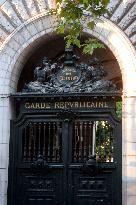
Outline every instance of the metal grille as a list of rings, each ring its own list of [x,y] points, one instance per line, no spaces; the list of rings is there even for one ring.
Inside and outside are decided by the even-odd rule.
[[[33,161],[37,159],[38,155],[42,155],[47,162],[61,162],[62,160],[62,123],[58,122],[30,122],[27,126],[23,128],[22,137],[22,151],[23,161]]]
[[[113,133],[113,129],[111,125],[110,125],[108,121],[77,121],[73,123],[73,135],[72,142],[73,146],[72,161],[75,162],[83,162],[89,159],[89,156],[94,155],[96,156],[96,160],[102,162],[113,162],[114,148]]]

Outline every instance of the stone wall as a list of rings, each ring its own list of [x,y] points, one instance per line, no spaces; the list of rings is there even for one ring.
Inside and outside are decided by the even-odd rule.
[[[51,6],[53,6],[53,4],[54,0],[28,0],[30,1],[24,0],[0,0],[0,4],[1,8],[0,13],[0,44],[2,45],[9,35],[13,33],[20,26],[25,22],[31,18],[32,18],[40,14],[48,11]],[[108,7],[110,14],[110,15],[105,17],[117,25],[126,34],[133,44],[135,47],[136,45],[136,20],[135,22],[136,14],[136,1],[134,0],[111,0],[109,5]]]

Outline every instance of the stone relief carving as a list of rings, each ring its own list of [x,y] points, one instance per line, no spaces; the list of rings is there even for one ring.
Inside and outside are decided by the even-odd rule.
[[[35,81],[29,83],[24,86],[23,92],[27,92],[54,93],[84,93],[110,91],[116,91],[117,89],[116,87],[111,81],[103,79],[107,74],[104,70],[103,67],[98,60],[98,59],[95,58],[92,64],[88,65],[83,63],[78,63],[79,58],[73,54],[73,49],[71,48],[65,50],[65,54],[58,59],[57,62],[52,64],[45,56],[43,59],[42,64],[41,66],[34,69],[34,73]]]

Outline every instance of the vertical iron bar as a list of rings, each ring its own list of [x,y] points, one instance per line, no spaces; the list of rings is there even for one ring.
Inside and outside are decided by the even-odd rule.
[[[87,153],[86,150],[87,152],[87,143],[86,145],[87,141],[87,129],[86,131],[87,127],[87,122],[84,122],[84,138],[83,139],[84,143],[83,150],[84,154],[83,155],[83,159],[86,160],[87,159],[87,155],[86,157]]]
[[[86,161],[88,159],[89,153],[89,121],[87,121],[86,135]]]
[[[58,125],[59,129],[58,136],[58,157],[57,157],[59,162],[60,161],[62,160],[62,123],[59,123]]]
[[[90,120],[89,125],[89,133],[88,146],[88,157],[91,156],[92,152],[92,143],[93,145],[92,140],[92,136],[93,138],[92,133],[92,122]]]
[[[33,140],[34,145],[33,146],[33,159],[36,159],[36,123],[34,123],[34,127]]]
[[[32,133],[31,129],[32,123],[30,121],[29,126],[29,133],[28,146],[28,159],[31,160],[31,140],[32,138],[31,133]]]
[[[79,124],[77,122],[77,135],[76,148],[76,161],[78,162],[79,161],[80,149],[80,137],[79,128]]]
[[[56,124],[54,121],[53,126],[53,134],[52,138],[53,136],[52,143],[53,148],[52,146],[53,151],[52,156],[52,161],[55,161],[56,156],[55,158],[56,146],[57,139],[56,128]]]
[[[83,142],[82,129],[83,123],[81,122],[79,122],[80,130],[79,144],[79,160],[82,160],[83,151],[82,153],[83,147]]]
[[[99,123],[98,130],[99,128],[98,133],[98,145],[99,143],[98,147],[99,145],[98,152],[99,159],[101,162],[101,135],[102,123],[101,125],[102,121],[100,121]]]
[[[56,162],[59,161],[59,137],[60,133],[59,128],[59,122],[57,122],[57,123],[56,127],[57,125],[56,130],[56,142],[55,155],[55,160]]]
[[[106,143],[108,135],[108,131],[107,133],[108,129],[107,128],[107,123],[106,120],[103,128],[104,130],[103,129],[104,135],[104,160],[106,163],[106,156],[107,158],[106,153]]]
[[[96,133],[97,125],[97,121],[94,121],[92,125],[93,126],[92,135],[92,155],[93,155],[97,154],[95,152],[96,147],[95,149],[96,145]]]
[[[112,152],[111,157],[111,162],[114,162],[114,143],[113,130],[111,126],[110,127],[110,132],[112,137],[111,138],[111,145],[112,143],[111,148],[112,151],[111,154]]]
[[[74,124],[74,137],[73,135],[74,139],[73,145],[74,143],[73,150],[74,148],[73,155],[73,159],[74,161],[78,160],[77,157],[78,159],[77,153],[78,155],[77,150],[77,139],[79,136],[78,137],[78,132],[77,128],[78,130],[77,123],[76,121]]]
[[[50,130],[51,126],[51,123],[49,121],[48,126],[48,160],[50,160],[50,144],[51,138],[50,140],[51,134],[51,128]]]
[[[68,144],[69,134],[69,120],[66,119],[64,122],[63,127],[63,140],[62,144],[63,148],[63,156],[64,170],[63,174],[64,186],[63,185],[64,189],[64,203],[62,204],[67,205],[68,203],[69,198],[68,191],[68,185],[67,187],[68,181],[68,154],[69,148],[68,146],[69,142]]]
[[[60,123],[59,128],[59,157],[60,161],[64,160],[61,158],[63,158],[62,153],[62,145],[63,147],[62,142],[62,123]]]
[[[41,123],[39,123],[39,125],[38,130],[39,128],[38,132],[39,130],[38,137],[38,155],[41,154]]]
[[[46,160],[46,123],[44,121],[44,126],[43,130],[44,128],[43,139],[43,156]]]
[[[111,162],[111,131],[109,134],[109,138],[108,151],[109,151],[108,154],[109,162]]]
[[[30,127],[31,123],[29,123],[29,129],[28,142],[28,159],[29,161],[30,153],[30,134],[31,132]]]
[[[56,150],[56,161],[60,161],[60,123],[57,123],[57,137]]]
[[[113,156],[114,143],[113,142],[113,135],[112,128],[113,127],[109,126],[110,138],[109,142],[110,140],[109,145],[109,162],[113,162],[114,161]],[[113,149],[112,147],[113,145]]]
[[[24,132],[24,144],[23,142],[24,150],[24,154],[23,152],[24,157],[23,155],[24,160],[27,160],[27,146],[26,148],[27,145],[27,141],[26,143],[27,137],[26,133],[27,134],[26,128],[27,130],[27,127],[25,125]]]

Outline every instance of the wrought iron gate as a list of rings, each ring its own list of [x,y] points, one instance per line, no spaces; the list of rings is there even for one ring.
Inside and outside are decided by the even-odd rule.
[[[76,64],[77,58],[73,54],[73,50],[67,49],[64,62],[62,62],[63,56],[59,59],[57,63],[51,65],[45,58],[43,61],[43,66],[35,68],[34,73],[36,80],[25,85],[23,91],[12,96],[16,112],[15,120],[11,124],[10,152],[9,159],[8,205],[121,205],[121,122],[116,118],[115,109],[116,102],[120,97],[120,93],[114,84],[108,80],[102,79],[106,74],[101,65],[96,61],[92,66],[84,64]]]
[[[26,114],[11,125],[12,128],[10,149],[9,190],[8,205],[55,205],[70,205],[74,204],[87,205],[121,205],[121,151],[121,137],[120,122],[107,112],[108,113],[101,113],[87,112],[87,114],[79,111],[74,113],[74,118],[71,112],[66,111],[64,112],[50,113],[42,115],[34,114]]]

